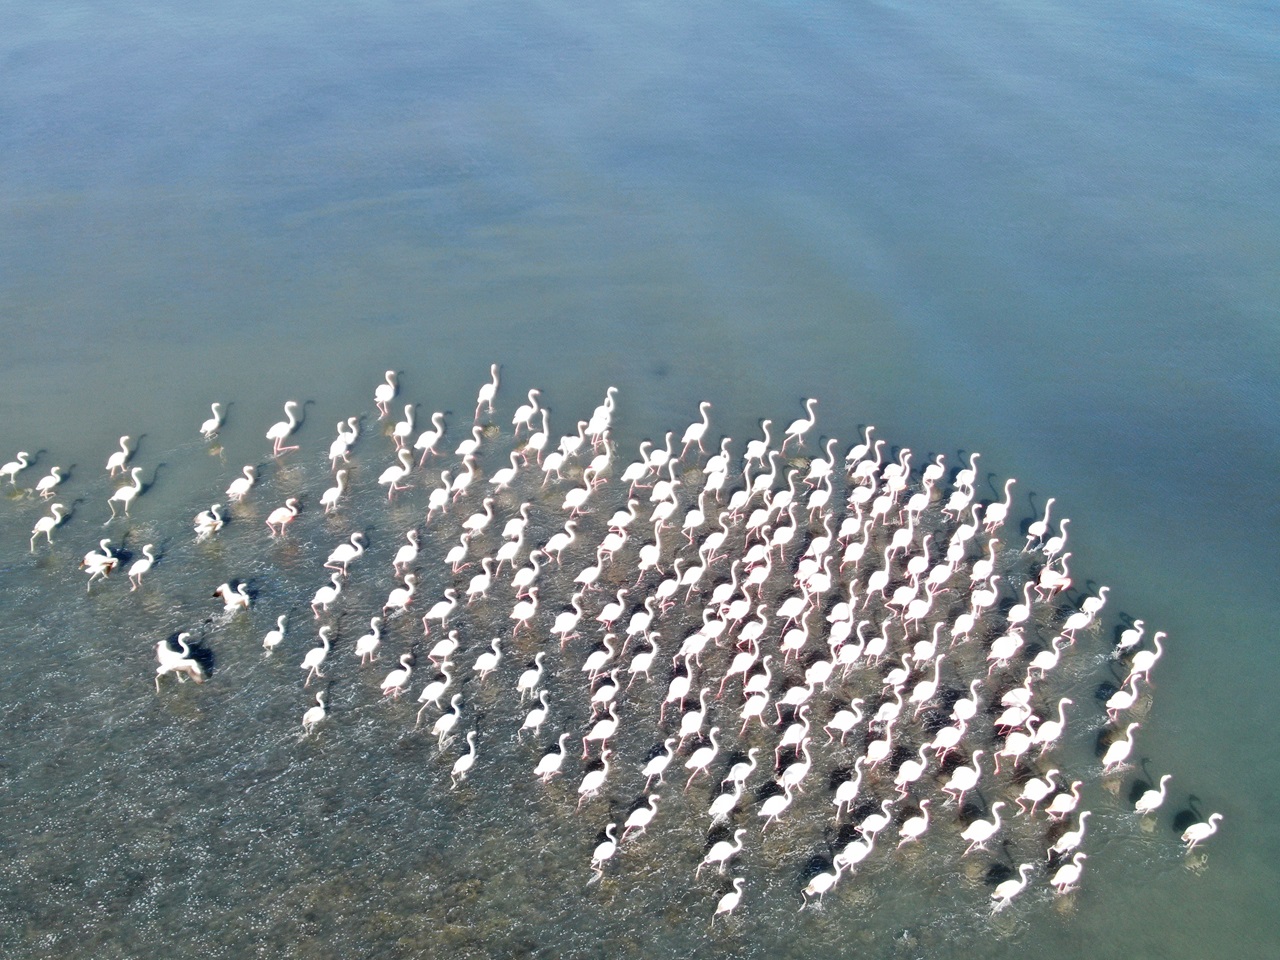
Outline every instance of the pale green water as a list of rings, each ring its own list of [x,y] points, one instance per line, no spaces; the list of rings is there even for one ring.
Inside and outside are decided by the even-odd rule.
[[[214,954],[401,956],[444,943],[453,954],[674,954],[691,948],[767,956],[961,956],[994,936],[993,955],[1273,956],[1277,841],[1272,737],[1277,348],[1276,7],[1169,6],[909,7],[623,5],[601,13],[562,5],[301,7],[16,9],[2,41],[0,291],[0,458],[43,449],[37,468],[76,463],[66,494],[85,499],[50,560],[26,555],[36,504],[5,500],[0,516],[3,562],[3,940],[10,956],[165,956],[183,940]],[[154,640],[206,605],[214,570],[313,591],[290,554],[195,553],[187,524],[245,462],[263,462],[265,430],[289,396],[309,398],[301,472],[272,482],[315,492],[334,420],[365,409],[383,368],[403,369],[405,398],[464,417],[490,361],[503,363],[500,413],[540,386],[559,435],[618,384],[620,457],[645,437],[685,426],[701,398],[714,402],[712,433],[754,438],[760,416],[787,423],[808,395],[821,397],[818,430],[851,444],[863,423],[919,453],[981,450],[983,473],[1018,476],[1016,517],[1052,496],[1071,523],[1074,573],[1112,586],[1108,617],[1139,616],[1171,637],[1138,751],[1174,775],[1174,800],[1227,814],[1203,875],[1185,871],[1165,810],[1161,835],[1139,842],[1115,809],[1070,918],[1041,896],[992,928],[970,892],[928,884],[927,862],[869,868],[865,885],[842,884],[822,913],[793,914],[802,858],[753,865],[772,885],[745,902],[737,926],[707,938],[705,917],[721,887],[683,889],[689,872],[646,862],[612,885],[582,887],[600,817],[568,818],[520,778],[513,796],[537,836],[504,871],[458,861],[510,854],[499,804],[447,794],[447,767],[368,696],[348,690],[350,717],[322,739],[297,742],[299,645],[272,661],[227,656],[213,684],[153,694]],[[162,470],[139,505],[130,543],[164,542],[166,588],[131,597],[116,583],[89,601],[75,566],[106,519],[101,466],[120,433],[145,434],[135,463]],[[212,399],[232,400],[225,463],[206,459],[193,434]],[[223,650],[251,650],[274,617],[264,608],[218,641]],[[334,532],[313,515],[299,541],[328,545]]]

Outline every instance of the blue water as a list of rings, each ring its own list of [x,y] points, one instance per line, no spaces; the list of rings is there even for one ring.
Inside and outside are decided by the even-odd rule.
[[[556,3],[311,5],[11,5],[0,40],[0,412],[0,458],[42,450],[26,484],[54,463],[75,464],[65,495],[84,499],[51,552],[30,558],[26,542],[41,505],[18,497],[0,503],[0,702],[4,717],[0,939],[8,956],[160,956],[185,939],[214,955],[411,955],[446,942],[451,954],[675,955],[691,948],[764,956],[913,955],[1273,956],[1280,934],[1272,912],[1280,853],[1273,737],[1277,429],[1280,41],[1276,4],[1107,4],[619,4],[599,12]],[[982,452],[983,500],[1016,475],[1014,516],[1028,520],[1050,495],[1070,524],[1073,573],[1111,588],[1106,629],[1134,615],[1170,635],[1138,751],[1175,780],[1157,833],[1146,838],[1114,808],[1070,911],[1043,895],[989,923],[981,900],[929,885],[924,862],[838,887],[824,911],[798,914],[796,861],[756,866],[772,880],[721,934],[704,925],[719,888],[674,889],[661,861],[638,865],[628,880],[585,888],[585,856],[601,824],[552,813],[521,785],[532,841],[512,858],[509,816],[497,800],[451,798],[436,760],[428,790],[406,787],[406,770],[435,754],[350,690],[350,721],[309,743],[296,738],[305,605],[287,657],[229,656],[208,685],[154,694],[154,641],[207,604],[213,570],[315,588],[297,555],[194,552],[187,524],[247,462],[265,462],[264,432],[289,397],[309,399],[298,466],[272,487],[318,489],[334,421],[365,409],[384,368],[404,370],[402,397],[463,419],[491,361],[503,364],[500,414],[539,386],[559,435],[617,385],[619,459],[713,401],[712,433],[744,442],[820,398],[818,431],[851,444],[864,424],[920,454]],[[89,599],[74,564],[106,531],[104,461],[122,433],[144,436],[135,463],[162,470],[136,506],[131,542],[164,541],[167,587],[132,597],[118,583]],[[1171,822],[1194,793],[1197,811],[1226,814],[1202,872],[1186,869]],[[222,457],[209,458],[194,432],[213,400],[232,401]],[[274,618],[265,608],[221,638],[224,649],[252,650]],[[314,518],[301,543],[329,545],[333,531]]]

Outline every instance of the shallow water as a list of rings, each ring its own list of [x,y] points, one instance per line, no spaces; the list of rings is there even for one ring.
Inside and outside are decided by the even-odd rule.
[[[0,502],[4,861],[0,897],[6,955],[153,956],[183,938],[214,955],[410,955],[447,944],[451,954],[674,955],[692,947],[759,956],[1026,954],[1272,956],[1277,768],[1268,733],[1277,508],[1267,482],[1276,464],[1276,81],[1267,9],[1043,4],[957,13],[947,7],[627,6],[592,15],[557,4],[412,7],[390,3],[345,12],[134,9],[21,12],[6,37],[0,245],[0,458],[41,450],[27,485],[54,463],[75,464],[64,493],[81,501],[50,552],[27,553],[37,502]],[[819,397],[817,431],[852,444],[864,423],[924,459],[981,451],[982,500],[1016,475],[1014,519],[1029,520],[1051,495],[1070,524],[1073,573],[1111,587],[1103,634],[1135,615],[1171,635],[1136,752],[1175,778],[1156,833],[1142,834],[1121,802],[1091,782],[1093,843],[1082,890],[1058,902],[1041,890],[990,921],[983,886],[934,870],[929,851],[867,863],[817,910],[796,912],[810,857],[824,853],[809,832],[781,830],[743,856],[753,884],[733,922],[707,930],[707,917],[728,880],[690,882],[706,834],[699,800],[677,836],[627,845],[625,867],[588,886],[587,858],[607,815],[571,816],[574,786],[499,775],[538,752],[496,736],[465,790],[447,791],[451,757],[411,730],[411,705],[378,703],[376,682],[347,664],[333,690],[333,723],[314,738],[299,737],[301,652],[313,642],[305,604],[320,581],[309,561],[360,523],[372,529],[368,587],[422,507],[369,505],[337,522],[306,512],[282,544],[268,544],[258,511],[294,492],[319,496],[334,421],[371,408],[371,390],[388,366],[404,371],[402,397],[462,422],[492,361],[503,364],[498,419],[539,386],[559,436],[617,384],[619,460],[712,401],[712,432],[744,441],[802,414],[802,397]],[[298,605],[287,649],[264,660],[258,646],[276,608],[205,626],[217,671],[206,685],[152,688],[155,641],[216,613],[211,589],[230,575]],[[312,400],[293,454],[221,539],[194,546],[188,524],[246,463],[268,463],[265,432],[289,397]],[[118,578],[88,594],[75,562],[103,535],[159,543],[162,557],[146,589],[132,595]],[[102,465],[119,434],[143,435],[135,459],[150,484],[129,522],[108,526]],[[1227,815],[1201,873],[1188,870],[1171,823],[1194,793],[1197,810]],[[218,458],[194,434],[213,399],[232,402]],[[368,436],[356,453],[381,470],[387,441]],[[1093,744],[1085,729],[1069,748],[1082,764]],[[367,621],[347,612],[340,629],[352,639]],[[622,788],[608,808],[623,817],[634,795]]]

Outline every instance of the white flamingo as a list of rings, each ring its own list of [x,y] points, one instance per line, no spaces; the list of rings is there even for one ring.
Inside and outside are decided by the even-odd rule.
[[[277,422],[270,427],[266,434],[266,438],[273,441],[273,455],[278,456],[285,452],[298,449],[297,445],[285,447],[284,442],[297,428],[299,420],[295,413],[300,403],[291,400],[285,403],[284,408],[286,420]]]

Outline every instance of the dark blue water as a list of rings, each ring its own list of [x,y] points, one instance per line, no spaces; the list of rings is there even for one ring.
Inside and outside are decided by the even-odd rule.
[[[446,947],[453,954],[675,955],[692,947],[766,956],[1025,954],[1272,956],[1278,771],[1268,729],[1273,660],[1277,360],[1277,24],[1275,5],[987,5],[620,5],[601,13],[561,4],[379,4],[359,7],[16,6],[2,33],[0,263],[0,460],[40,450],[26,486],[54,464],[74,464],[64,495],[81,501],[49,553],[26,552],[40,504],[15,496],[2,507],[3,941],[10,956],[154,956],[183,939],[214,955],[401,955]],[[367,410],[383,369],[404,370],[402,397],[461,422],[493,361],[504,365],[499,424],[531,386],[542,388],[558,437],[618,385],[618,460],[629,461],[641,439],[684,428],[703,398],[739,453],[764,416],[786,424],[818,396],[818,431],[850,445],[864,423],[918,454],[982,452],[983,500],[1016,475],[1014,517],[1028,520],[1050,495],[1070,524],[1073,574],[1111,588],[1105,630],[1134,615],[1170,635],[1137,751],[1175,779],[1157,831],[1144,835],[1099,781],[1091,786],[1100,843],[1070,907],[1043,892],[989,922],[982,887],[934,875],[926,856],[883,862],[837,888],[823,912],[794,913],[811,835],[781,832],[750,866],[757,884],[732,925],[709,935],[705,920],[720,892],[663,858],[696,856],[704,823],[636,855],[613,881],[585,887],[587,856],[606,814],[576,819],[524,780],[482,776],[465,802],[447,790],[449,763],[354,678],[333,694],[347,718],[311,741],[297,738],[313,557],[352,528],[305,515],[292,549],[263,545],[257,512],[226,545],[192,545],[188,524],[246,463],[266,463],[264,433],[287,398],[309,399],[298,457],[263,480],[273,497],[323,490],[333,421]],[[216,626],[217,682],[154,693],[154,641],[215,612],[207,595],[225,576],[251,576],[298,602],[290,652],[263,661],[256,647],[275,610]],[[154,588],[130,595],[120,581],[90,596],[75,563],[108,529],[102,464],[121,433],[135,436],[151,488],[136,504],[127,542],[163,545]],[[1188,870],[1171,823],[1194,794],[1196,811],[1226,814],[1203,870]],[[420,507],[384,514],[374,492],[355,519],[378,527],[386,557]],[[194,437],[213,399],[233,403],[219,457]],[[385,439],[366,437],[369,472],[389,461]]]

